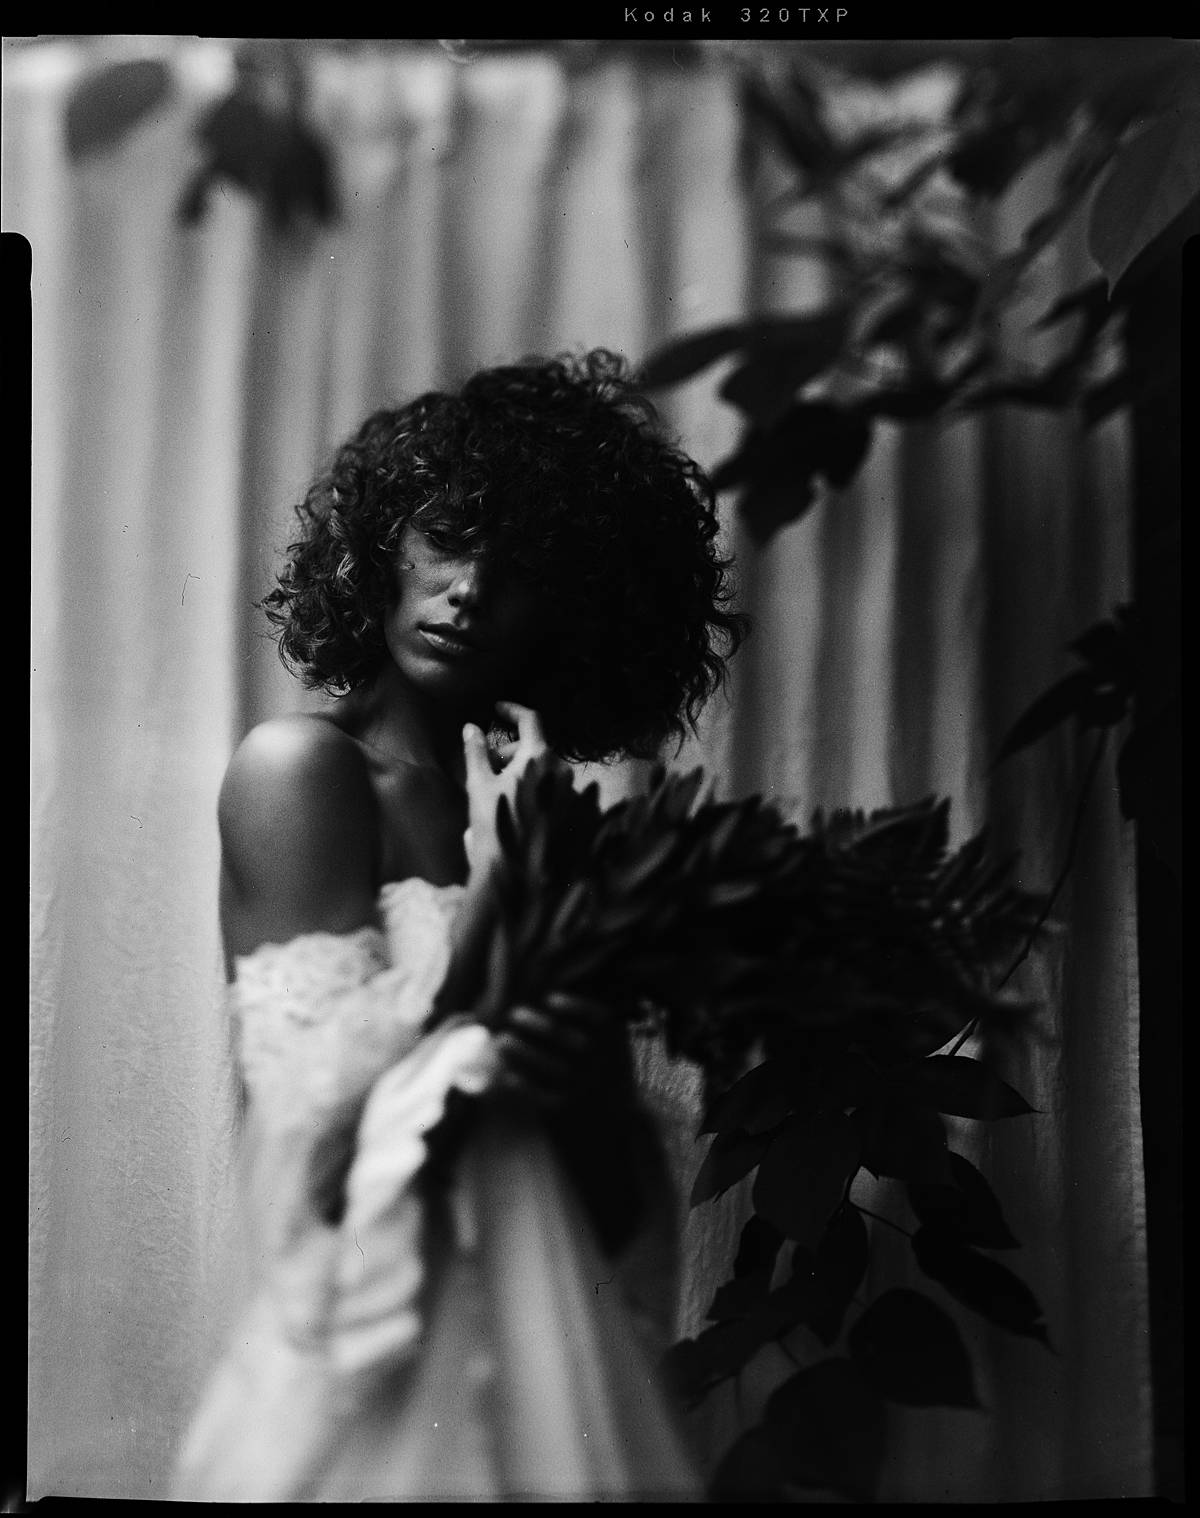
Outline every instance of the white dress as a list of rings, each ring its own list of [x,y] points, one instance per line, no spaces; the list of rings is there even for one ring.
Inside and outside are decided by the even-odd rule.
[[[684,1500],[701,1496],[698,1476],[652,1371],[654,1350],[663,1346],[664,1253],[654,1245],[675,1221],[655,1218],[623,1262],[605,1258],[536,1118],[512,1103],[481,1102],[453,1172],[443,1227],[435,1228],[416,1178],[426,1158],[425,1136],[442,1115],[449,1091],[484,1094],[498,1069],[491,1034],[462,1017],[420,1033],[449,961],[449,929],[463,890],[412,879],[385,887],[379,903],[384,930],[304,935],[285,945],[265,945],[239,961],[231,995],[249,1104],[245,1131],[246,1203],[252,1229],[251,1296],[208,1382],[178,1461],[173,1496],[197,1501],[530,1500]],[[345,1188],[345,1210],[336,1224],[321,1217],[312,1186],[314,1155],[366,1093]]]

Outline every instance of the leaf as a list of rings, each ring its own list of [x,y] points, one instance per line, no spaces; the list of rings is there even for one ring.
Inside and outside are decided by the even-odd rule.
[[[914,1255],[920,1268],[959,1301],[997,1325],[1019,1335],[1034,1338],[1050,1347],[1042,1310],[1031,1290],[1008,1268],[968,1247],[955,1237],[924,1225],[913,1236]]]
[[[798,1467],[794,1445],[786,1431],[768,1426],[758,1425],[740,1434],[721,1459],[710,1481],[707,1496],[712,1502],[785,1501],[788,1485],[807,1485],[806,1472]]]
[[[748,117],[767,127],[796,167],[817,182],[823,181],[837,160],[837,146],[822,118],[820,97],[812,84],[797,73],[792,73],[787,90],[773,90],[765,80],[746,74],[742,80],[742,100]]]
[[[1130,662],[1131,633],[1128,607],[1118,608],[1117,618],[1094,624],[1069,643],[1068,647],[1097,671],[1111,676],[1124,675]]]
[[[699,1133],[743,1131],[750,1133],[762,1133],[777,1126],[787,1114],[789,1108],[788,1095],[784,1085],[786,1073],[777,1062],[769,1060],[751,1068],[711,1103],[700,1128]]]
[[[673,1346],[664,1359],[662,1371],[683,1403],[692,1405],[722,1380],[736,1374],[766,1345],[789,1333],[798,1326],[808,1305],[807,1295],[802,1283],[791,1280],[768,1294],[756,1310],[711,1324],[694,1339],[685,1339]]]
[[[799,480],[758,482],[746,491],[738,505],[739,515],[756,544],[763,545],[780,529],[799,520],[808,512],[815,500],[815,490],[810,476]]]
[[[949,1156],[951,1184],[909,1183],[907,1189],[910,1204],[919,1221],[935,1230],[957,1237],[962,1243],[990,1249],[1019,1248],[1019,1242],[1010,1230],[991,1186],[979,1170],[961,1155],[951,1152]]]
[[[1200,195],[1200,110],[1194,108],[1170,110],[1119,148],[1111,168],[1093,199],[1088,226],[1088,249],[1108,278],[1110,292],[1139,255]]]
[[[793,405],[798,391],[832,365],[841,351],[847,332],[847,313],[839,308],[809,317],[783,340],[766,345],[728,376],[718,391],[721,398],[740,409],[757,425],[769,428]]]
[[[841,1204],[848,1183],[859,1167],[860,1137],[855,1125],[839,1111],[791,1118],[775,1136],[761,1159],[752,1194],[755,1210],[788,1237],[813,1248],[818,1244],[835,1209]]]
[[[1009,730],[992,764],[993,769],[1005,759],[1036,742],[1053,728],[1081,711],[1092,689],[1093,683],[1091,675],[1085,670],[1076,670],[1057,682],[1035,700]]]
[[[323,141],[299,114],[296,95],[289,89],[290,103],[279,102],[251,76],[244,76],[227,96],[206,110],[197,126],[197,137],[208,155],[207,182],[223,177],[258,197],[275,229],[288,231],[297,220],[310,216],[320,222],[328,222],[337,214],[337,198],[331,156]],[[185,220],[196,221],[205,209],[200,185],[185,196],[181,211]]]
[[[869,1241],[865,1223],[857,1208],[847,1202],[831,1218],[810,1266],[813,1302],[805,1321],[827,1347],[835,1341],[840,1331],[846,1310],[862,1282],[869,1262]]]
[[[163,61],[151,59],[136,59],[109,64],[83,77],[72,89],[65,112],[65,137],[68,156],[77,161],[114,145],[168,96],[172,86],[171,70]]]
[[[865,1380],[882,1398],[912,1406],[979,1407],[970,1358],[959,1331],[951,1317],[921,1292],[896,1287],[882,1294],[866,1308],[847,1334],[847,1350]]]
[[[726,1321],[744,1318],[763,1305],[769,1289],[770,1279],[769,1271],[758,1270],[725,1282],[717,1289],[707,1314],[709,1320]]]
[[[766,1220],[753,1214],[743,1226],[739,1240],[739,1245],[733,1268],[735,1278],[761,1271],[773,1269],[779,1251],[784,1241],[782,1233]]]
[[[948,1184],[951,1175],[944,1122],[935,1111],[886,1103],[878,1107],[857,1109],[852,1119],[862,1134],[862,1163],[873,1175],[940,1184]]]
[[[1127,303],[1133,289],[1157,273],[1164,264],[1182,257],[1184,248],[1189,239],[1200,235],[1200,197],[1196,197],[1159,233],[1133,261],[1114,287],[1111,298],[1114,304]]]
[[[800,517],[812,503],[814,493],[813,476],[822,475],[834,488],[841,489],[850,483],[866,455],[871,439],[871,421],[862,409],[823,401],[804,401],[791,406],[768,428],[753,428],[739,451],[716,468],[712,481],[718,493],[743,483],[747,486],[738,510],[757,541],[764,541],[779,527]]]
[[[693,1183],[689,1204],[693,1207],[727,1190],[750,1172],[760,1161],[770,1142],[768,1136],[751,1136],[739,1131],[716,1135]]]
[[[882,1401],[849,1359],[836,1356],[800,1371],[785,1381],[768,1399],[763,1423],[787,1431],[792,1443],[793,1472],[808,1485],[822,1484],[866,1502],[873,1498],[884,1451],[885,1417]]]
[[[576,881],[568,888],[550,920],[547,930],[547,939],[553,943],[561,939],[583,919],[585,913],[594,904],[591,882],[585,878]]]
[[[782,347],[802,343],[807,335],[810,341],[823,330],[821,323],[830,319],[830,312],[775,318],[754,317],[744,321],[723,324],[675,339],[663,345],[642,363],[638,375],[640,386],[645,389],[655,389],[677,384],[731,353],[745,349],[753,350],[767,346]]]
[[[1021,1095],[978,1060],[967,1056],[933,1055],[915,1063],[899,1074],[893,1085],[904,1097],[932,1107],[935,1111],[984,1121],[1027,1114],[1035,1111]]]

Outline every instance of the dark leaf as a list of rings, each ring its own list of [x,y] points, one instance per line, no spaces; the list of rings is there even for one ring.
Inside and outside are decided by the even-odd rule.
[[[843,1200],[847,1186],[859,1167],[860,1141],[856,1126],[838,1111],[791,1118],[774,1137],[761,1160],[752,1193],[755,1210],[791,1239],[815,1248],[824,1233],[830,1217]]]
[[[835,488],[844,488],[858,470],[869,446],[872,424],[862,410],[820,400],[794,404],[771,428],[751,430],[739,452],[721,464],[714,475],[714,486],[720,491],[745,482],[749,486],[740,504],[741,515],[756,538],[762,542],[786,522],[798,520],[813,500],[813,477],[820,474]]]
[[[1189,239],[1200,235],[1200,196],[1188,203],[1184,208],[1135,258],[1113,288],[1111,299],[1114,304],[1127,303],[1133,291],[1147,279],[1156,277],[1165,265],[1181,257],[1183,250]]]
[[[135,59],[106,65],[82,78],[72,90],[66,106],[65,121],[66,148],[70,159],[77,161],[113,146],[168,96],[172,86],[172,73],[165,63],[152,59]]]
[[[722,1284],[716,1292],[707,1314],[708,1320],[723,1321],[743,1318],[763,1306],[770,1288],[770,1270],[760,1269],[750,1273],[746,1273]]]
[[[788,1501],[788,1487],[798,1485],[802,1487],[818,1484],[819,1478],[814,1471],[811,1481],[798,1463],[793,1442],[785,1430],[759,1425],[740,1434],[721,1459],[710,1481],[707,1494],[709,1500],[720,1503]]]
[[[978,320],[987,320],[1012,297],[1030,265],[1054,240],[1073,217],[1097,177],[1108,164],[1110,150],[1108,140],[1095,133],[1083,134],[1068,157],[1061,175],[1059,195],[1050,208],[1028,225],[1018,250],[997,260],[984,283],[976,313]]]
[[[990,1249],[1018,1248],[1019,1243],[1009,1228],[997,1199],[989,1183],[976,1167],[959,1154],[950,1152],[949,1163],[952,1183],[944,1186],[911,1181],[907,1188],[910,1203],[919,1221],[933,1230],[955,1236],[964,1244]]]
[[[756,543],[765,544],[778,530],[802,518],[815,502],[815,491],[811,477],[789,481],[757,483],[746,491],[738,504],[739,515]]]
[[[873,1175],[940,1184],[947,1184],[951,1178],[944,1122],[935,1111],[886,1103],[876,1107],[858,1109],[851,1118],[862,1134],[862,1163]]]
[[[653,389],[677,384],[729,354],[740,351],[756,352],[765,349],[787,349],[820,339],[835,313],[818,312],[775,318],[754,317],[740,322],[726,323],[669,341],[643,362],[638,375],[642,388]]]
[[[689,1203],[693,1207],[729,1189],[758,1165],[770,1142],[769,1136],[751,1136],[740,1131],[717,1134],[712,1143],[693,1184]]]
[[[276,105],[252,80],[243,79],[229,94],[205,112],[197,127],[197,136],[207,152],[210,178],[223,177],[247,190],[259,199],[274,226],[282,232],[308,216],[322,223],[333,219],[337,209],[331,157],[323,142],[294,108]],[[188,219],[186,207],[180,211]]]
[[[821,1484],[865,1502],[873,1499],[884,1450],[885,1421],[883,1403],[850,1360],[837,1356],[803,1369],[784,1382],[768,1399],[764,1420],[765,1425],[787,1431],[790,1436],[798,1469],[808,1474],[805,1484]]]
[[[832,1216],[809,1267],[797,1262],[797,1274],[810,1268],[813,1300],[805,1321],[827,1347],[837,1339],[847,1309],[863,1280],[869,1260],[869,1241],[865,1224],[859,1210],[847,1202]]]
[[[750,1133],[761,1133],[778,1126],[790,1108],[785,1086],[786,1072],[777,1062],[769,1060],[754,1067],[743,1075],[711,1104],[699,1129],[699,1133],[742,1131]]]
[[[570,930],[576,929],[594,904],[591,882],[585,878],[576,881],[568,888],[548,925],[547,936],[552,941],[562,940]]]
[[[790,1281],[766,1295],[758,1306],[741,1315],[713,1323],[693,1339],[685,1339],[673,1346],[663,1362],[663,1372],[672,1388],[686,1405],[692,1405],[723,1380],[738,1373],[764,1346],[791,1332],[800,1324],[808,1305],[807,1290],[802,1282]]]
[[[1142,252],[1200,196],[1200,110],[1194,108],[1170,110],[1118,149],[1112,168],[1093,199],[1088,226],[1088,249],[1108,278],[1110,290]]]
[[[955,1322],[923,1293],[900,1288],[887,1291],[869,1305],[848,1332],[847,1351],[867,1383],[883,1398],[912,1406],[978,1407],[970,1358]]]
[[[1111,620],[1095,624],[1069,643],[1068,647],[1099,672],[1114,677],[1126,674],[1130,656],[1130,636],[1128,618],[1124,617],[1121,621]]]
[[[1023,1097],[981,1062],[968,1056],[934,1055],[917,1062],[901,1072],[892,1083],[892,1090],[899,1093],[904,1100],[915,1101],[939,1112],[987,1121],[1030,1113],[1034,1110]]]
[[[836,309],[815,315],[784,342],[778,341],[763,346],[728,376],[719,390],[720,397],[738,408],[760,427],[771,428],[794,404],[798,390],[826,370],[836,360],[844,343],[847,327],[846,312]]]
[[[1017,1334],[1034,1338],[1050,1347],[1042,1310],[1031,1290],[1008,1268],[964,1245],[958,1238],[923,1225],[913,1237],[914,1255],[920,1268],[959,1301],[997,1325]]]
[[[782,1233],[766,1220],[753,1214],[743,1227],[739,1239],[739,1245],[733,1268],[735,1277],[773,1269],[779,1251],[784,1241]]]
[[[1003,741],[993,763],[993,767],[1012,755],[1037,741],[1057,725],[1080,713],[1093,687],[1093,678],[1086,670],[1077,670],[1058,681],[1034,701],[1010,729]]]
[[[870,419],[862,408],[843,408],[835,409],[824,445],[818,452],[817,470],[836,489],[843,489],[851,482],[866,456],[871,441],[872,431]]]
[[[798,74],[793,74],[786,90],[775,91],[764,81],[747,74],[742,80],[742,98],[748,116],[766,127],[798,169],[813,181],[822,182],[838,160],[837,146],[823,120],[820,97],[812,85]]]

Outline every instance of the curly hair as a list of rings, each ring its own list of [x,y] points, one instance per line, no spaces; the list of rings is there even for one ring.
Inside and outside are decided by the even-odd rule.
[[[625,360],[603,348],[577,358],[567,354],[478,371],[454,393],[428,392],[400,408],[376,411],[337,453],[296,508],[302,534],[289,548],[275,587],[262,604],[276,630],[281,658],[310,687],[342,694],[370,683],[386,658],[383,619],[393,597],[399,541],[407,523],[428,523],[471,543],[534,587],[550,637],[546,657],[511,698],[538,708],[550,746],[566,759],[585,760],[654,755],[669,737],[682,739],[725,676],[725,665],[748,631],[745,617],[731,609],[730,564],[716,549],[718,526],[712,487],[698,464],[658,434],[655,408],[636,388]]]

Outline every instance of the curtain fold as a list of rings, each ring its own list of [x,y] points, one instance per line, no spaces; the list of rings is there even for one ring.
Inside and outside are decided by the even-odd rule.
[[[463,66],[436,49],[316,52],[309,109],[333,148],[342,214],[333,225],[286,238],[266,228],[241,190],[217,188],[198,226],[177,221],[198,112],[232,82],[230,44],[189,38],[98,38],[10,48],[4,74],[4,226],[32,242],[34,319],[29,1478],[28,1495],[156,1496],[220,1324],[236,1113],[221,1002],[215,799],[225,761],[244,729],[269,712],[320,705],[282,670],[257,610],[311,472],[368,411],[521,354],[604,344],[637,360],[666,338],[757,310],[819,304],[823,290],[813,266],[765,250],[762,205],[744,173],[736,92],[724,67],[623,51],[574,67],[547,51],[486,56]],[[1128,595],[1126,439],[1116,419],[1085,435],[1059,418],[1007,412],[937,427],[882,427],[860,476],[762,548],[725,524],[755,633],[677,764],[704,763],[727,795],[759,790],[805,818],[816,807],[874,807],[948,795],[956,840],[989,823],[999,844],[1020,849],[1022,883],[1046,890],[1062,865],[1088,748],[1066,733],[988,772],[1006,726],[1066,666],[1065,642]],[[1017,976],[1045,1005],[1037,1039],[988,1052],[1039,1113],[958,1137],[992,1179],[1023,1247],[1010,1261],[1044,1304],[1057,1355],[953,1309],[976,1358],[986,1412],[898,1411],[882,1496],[908,1502],[1138,1496],[1150,1491],[1150,1434],[1137,1063],[1136,971],[1129,858],[1109,753],[1101,762],[1052,948]],[[71,162],[62,135],[70,90],[101,60],[162,55],[172,67],[173,92],[120,142]],[[732,1260],[747,1198],[738,1191],[688,1214],[679,1331],[694,1334]],[[665,423],[706,466],[730,451],[737,427],[708,373],[660,397]],[[694,1138],[698,1081],[650,1051],[642,1060],[685,1192],[705,1150]],[[713,1396],[695,1421],[715,1457],[786,1367],[767,1356],[742,1387]],[[1032,177],[1000,207],[991,236],[1013,243],[1047,187]],[[1081,248],[1046,278],[1064,290],[1087,272]],[[904,1266],[903,1241],[879,1240],[892,1284]],[[599,772],[608,795],[638,783],[631,767]],[[937,105],[934,76],[898,88]]]

